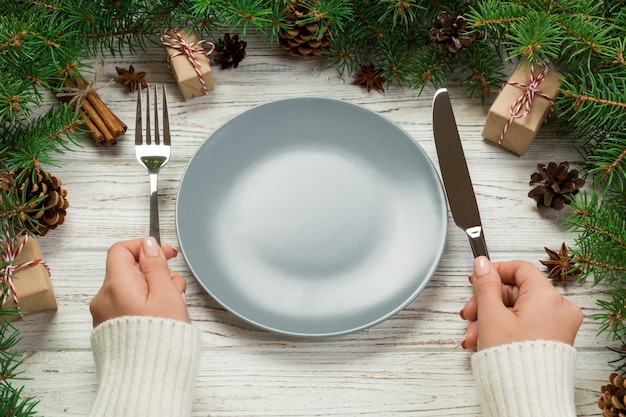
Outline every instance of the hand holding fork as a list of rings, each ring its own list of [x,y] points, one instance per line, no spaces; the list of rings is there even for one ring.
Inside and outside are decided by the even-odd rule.
[[[163,121],[162,126],[162,139],[159,133],[158,100],[157,87],[154,88],[154,139],[151,134],[150,107],[150,94],[151,86],[146,91],[146,112],[145,116],[146,120],[146,142],[143,141],[142,124],[143,117],[142,106],[142,89],[140,85],[137,100],[135,143],[135,149],[137,161],[148,170],[150,186],[150,230],[149,234],[160,244],[160,238],[158,204],[158,175],[160,170],[169,160],[171,147],[169,121],[166,92],[165,85],[162,90],[163,109],[162,114]]]

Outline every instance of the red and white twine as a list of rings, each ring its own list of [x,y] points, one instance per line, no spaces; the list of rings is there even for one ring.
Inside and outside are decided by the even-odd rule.
[[[180,56],[186,56],[197,75],[203,89],[204,95],[209,92],[202,73],[202,65],[196,54],[206,55],[207,57],[213,53],[215,46],[212,42],[205,40],[200,40],[192,42],[187,42],[182,35],[179,30],[169,28],[164,31],[160,37],[160,41],[164,46],[177,50],[168,56],[168,66],[170,63],[171,59]],[[210,46],[210,51],[201,46],[206,44]]]
[[[539,86],[544,80],[550,70],[549,64],[545,61],[545,67],[537,76],[536,73],[535,63],[531,61],[529,70],[530,76],[529,82],[525,84],[515,81],[508,81],[504,83],[503,87],[507,85],[512,85],[526,90],[510,107],[510,116],[505,125],[498,141],[500,147],[506,133],[515,120],[526,117],[530,112],[532,103],[536,94],[552,103],[554,99],[539,89]],[[552,105],[546,121],[549,120],[553,111]]]
[[[39,265],[43,265],[49,270],[48,265],[41,259],[36,259],[27,261],[20,263],[15,263],[16,259],[28,242],[29,234],[23,233],[14,239],[7,239],[5,242],[6,246],[2,254],[2,258],[5,264],[0,270],[0,277],[1,285],[9,288],[11,292],[11,297],[19,311],[19,300],[16,288],[14,283],[13,276],[18,269],[30,266]],[[9,297],[6,291],[3,291],[2,299],[0,305],[4,305]],[[18,246],[16,244],[19,240],[18,238],[23,235],[23,238]]]

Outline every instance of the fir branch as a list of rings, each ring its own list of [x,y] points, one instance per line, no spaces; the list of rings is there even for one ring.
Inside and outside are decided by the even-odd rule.
[[[507,2],[503,2],[499,0],[485,0],[478,3],[475,7],[471,7],[468,16],[471,23],[471,27],[476,31],[483,31],[490,34],[494,39],[506,39],[510,26],[515,23],[525,20],[528,18],[523,5],[519,3]]]
[[[435,86],[441,85],[441,84],[446,78],[446,76],[449,71],[449,64],[445,59],[445,58],[429,54],[425,54],[424,58],[418,62],[416,70],[413,76],[414,84],[417,88],[422,88],[429,83],[433,84]],[[437,48],[434,45],[430,48]]]
[[[400,0],[382,0],[381,3],[387,5],[385,12],[379,18],[380,21],[391,21],[393,27],[400,25],[406,28],[418,20],[417,15],[423,8],[414,1]]]
[[[361,11],[355,6],[353,6],[354,11],[359,20],[363,22],[367,28],[371,29],[372,34],[370,35],[372,39],[379,38],[384,38],[385,34],[384,29],[378,27],[377,23],[379,19],[375,19],[383,9],[380,3],[378,9],[374,8],[368,9],[370,14],[375,14],[371,17],[367,16],[365,11]]]
[[[0,138],[4,138],[5,150],[0,166],[10,171],[14,171],[20,167],[30,167],[43,164],[57,166],[57,154],[61,154],[70,149],[70,144],[80,145],[80,134],[84,132],[82,127],[83,123],[78,114],[68,105],[64,104],[56,108],[51,109],[45,114],[26,123],[12,125],[4,127],[0,126]]]
[[[301,23],[305,24],[317,22],[334,22],[333,30],[329,33],[332,39],[334,32],[340,32],[344,30],[345,25],[352,23],[353,17],[353,8],[345,0],[328,0],[324,1],[316,0],[309,0],[299,2],[304,7],[311,11],[299,17],[296,23]],[[318,25],[317,30],[312,37],[316,39],[321,39],[324,34],[324,25]]]
[[[610,263],[600,261],[590,256],[584,257],[578,255],[574,255],[570,258],[577,266],[571,270],[584,272],[594,268],[598,270],[600,269],[604,271],[618,273],[622,273],[626,272],[626,267]],[[584,282],[584,280],[580,280],[580,282]]]
[[[481,97],[483,105],[486,97],[490,95],[492,87],[500,87],[506,78],[504,71],[504,65],[500,57],[491,45],[485,42],[477,42],[471,50],[467,52],[468,57],[466,60],[468,63],[467,71],[468,73],[462,84],[469,86],[469,96],[473,97],[477,95]]]
[[[587,171],[596,179],[596,183],[604,187],[609,190],[622,190],[626,189],[626,132],[616,132],[609,136],[605,136],[600,140],[595,141],[593,145],[588,146],[587,150],[589,154],[586,161],[588,166]]]
[[[330,62],[329,67],[336,67],[340,74],[348,73],[352,74],[360,63],[367,61],[367,55],[365,45],[369,43],[369,39],[362,39],[360,43],[354,44],[355,38],[351,39],[347,37],[334,38],[333,48],[326,52],[326,56]]]
[[[605,292],[610,298],[610,300],[597,300],[596,304],[605,311],[604,312],[591,315],[590,318],[599,322],[599,327],[598,334],[606,333],[607,339],[616,340],[621,340],[620,335],[626,334],[626,308],[624,304],[626,297],[626,291],[622,287],[617,287],[613,289]]]
[[[539,62],[545,60],[551,61],[557,58],[562,51],[563,41],[563,37],[555,22],[555,18],[548,14],[537,13],[531,14],[525,19],[520,19],[516,23],[511,25],[508,32],[509,38],[504,43],[508,48],[510,58],[525,58],[532,62]]]
[[[9,73],[0,73],[0,122],[11,123],[16,123],[30,116],[33,107],[38,101],[28,82],[22,79],[18,80],[14,80]]]
[[[241,27],[242,36],[245,36],[248,26],[251,25],[263,31],[264,28],[272,23],[275,19],[272,19],[273,11],[263,0],[233,0],[224,2],[221,15],[227,23],[233,27]]]
[[[579,130],[578,136],[583,136],[592,130],[599,130],[609,132],[619,132],[626,124],[626,97],[623,93],[626,89],[626,78],[617,77],[612,74],[598,73],[589,73],[581,68],[578,73],[571,73],[563,81],[560,91],[560,96],[555,99],[557,106],[561,109],[560,120],[569,126],[568,131]]]
[[[19,354],[13,351],[15,347],[21,340],[19,331],[11,322],[7,321],[5,317],[15,315],[17,312],[16,307],[0,309],[0,408],[2,415],[18,417],[25,417],[37,415],[35,408],[38,403],[33,397],[25,396],[23,392],[23,387],[16,388],[13,384],[14,380],[24,379],[22,375],[21,367],[23,366],[23,360]]]
[[[626,109],[626,102],[615,100],[593,97],[592,95],[576,93],[576,92],[569,90],[565,90],[561,92],[564,97],[575,101],[574,106],[579,110],[583,103],[599,104],[600,105],[616,108]]]
[[[504,40],[509,57],[525,57],[531,61],[552,60],[563,60],[580,62],[581,57],[589,68],[593,59],[605,53],[604,51],[612,47],[614,37],[610,35],[616,28],[604,18],[601,4],[589,0],[579,1],[544,2],[534,1],[529,5],[510,1],[485,0],[470,12],[473,29],[487,32],[490,38]]]
[[[625,43],[621,40],[616,40],[617,45],[615,47],[611,52],[613,53],[613,57],[609,56],[609,62],[614,65],[622,66],[622,69],[626,69],[625,48]]]
[[[593,276],[595,285],[603,281],[607,283],[626,282],[623,275],[626,271],[626,219],[623,215],[626,205],[614,199],[606,200],[601,200],[598,193],[589,194],[585,192],[581,192],[576,200],[570,202],[575,214],[567,218],[567,227],[578,234],[576,241],[577,249],[572,250],[574,262],[581,267],[582,272],[579,278],[580,283],[585,281],[589,276]]]
[[[378,64],[373,56],[377,51],[376,45],[380,42],[386,42],[387,35],[384,28],[378,23],[378,17],[384,10],[382,4],[376,4],[361,11],[359,5],[353,4],[351,6],[353,15],[356,22],[361,22],[350,26],[344,31],[335,31],[332,47],[327,53],[333,67],[337,67],[341,73],[347,72],[352,73],[362,64],[368,62]]]
[[[588,68],[592,68],[592,59],[601,57],[608,49],[612,48],[614,43],[611,34],[614,30],[613,26],[608,24],[603,20],[589,20],[584,16],[567,14],[564,16],[560,16],[559,27],[565,32],[564,43],[564,49],[566,53],[561,52],[567,61],[574,62],[586,62]]]
[[[11,238],[18,235],[21,231],[36,230],[41,226],[36,214],[42,210],[41,204],[47,197],[47,195],[38,195],[31,197],[27,196],[28,181],[22,181],[22,187],[12,187],[7,190],[2,178],[0,178],[0,196],[3,200],[0,206],[0,226],[3,230],[8,229],[8,236]],[[28,170],[23,170],[24,174],[28,173]]]
[[[5,415],[13,417],[25,417],[34,416],[38,414],[35,409],[38,403],[33,397],[24,397],[23,392],[23,386],[18,389],[0,384],[0,409],[10,413]]]

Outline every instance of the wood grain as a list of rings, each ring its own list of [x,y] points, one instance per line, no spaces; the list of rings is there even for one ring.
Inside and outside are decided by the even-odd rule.
[[[446,250],[437,272],[427,287],[410,305],[394,317],[368,330],[334,338],[309,340],[280,336],[253,328],[222,308],[197,284],[181,256],[170,264],[188,280],[188,301],[192,320],[203,331],[203,356],[192,415],[220,417],[235,416],[302,417],[325,416],[481,416],[470,368],[470,354],[458,346],[467,326],[457,314],[472,291],[467,281],[473,258],[466,238],[450,219]],[[97,388],[89,341],[91,326],[88,303],[101,285],[107,248],[116,241],[144,236],[148,231],[148,177],[133,156],[135,97],[119,84],[99,91],[101,98],[130,127],[115,147],[95,147],[87,137],[83,146],[61,156],[61,168],[50,169],[63,180],[71,204],[65,223],[39,240],[50,267],[59,306],[57,313],[41,313],[16,322],[24,337],[19,347],[25,356],[25,394],[38,397],[42,416],[87,416]],[[239,113],[265,101],[296,96],[322,96],[350,101],[371,108],[401,126],[422,146],[438,169],[431,128],[431,100],[435,90],[429,87],[420,92],[393,86],[384,94],[354,86],[351,78],[327,67],[325,60],[304,61],[283,56],[282,50],[257,34],[248,35],[248,55],[236,71],[214,68],[215,92],[184,102],[169,72],[163,50],[156,44],[137,54],[106,58],[104,80],[116,77],[115,68],[133,64],[137,71],[146,71],[148,82],[168,85],[173,142],[172,158],[160,177],[160,215],[163,241],[176,245],[175,202],[179,180],[194,151],[212,131]],[[528,196],[528,179],[538,163],[577,159],[577,153],[567,138],[559,138],[553,125],[543,127],[526,155],[518,157],[483,140],[480,135],[488,107],[469,99],[462,88],[450,84],[451,97],[485,227],[488,246],[493,260],[524,259],[535,263],[546,258],[543,246],[557,248],[563,242],[572,245],[574,236],[563,228],[567,212],[539,211]],[[575,397],[579,416],[598,416],[597,395],[613,367],[607,363],[612,357],[602,336],[597,336],[598,323],[586,318],[576,342],[580,355]],[[594,301],[601,296],[601,288],[572,284],[560,290],[584,309],[586,317],[599,311]],[[43,110],[55,105],[56,99],[47,97]]]

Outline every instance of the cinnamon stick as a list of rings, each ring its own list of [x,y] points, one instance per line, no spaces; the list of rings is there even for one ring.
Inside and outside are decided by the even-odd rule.
[[[85,113],[86,112],[82,111],[80,113],[81,120],[83,120],[86,128],[89,132],[92,138],[96,144],[101,145],[105,144],[104,136],[97,127],[90,119]]]
[[[102,118],[89,102],[88,100],[81,100],[81,109],[86,113],[89,118],[97,127],[104,137],[105,143],[111,145],[116,143],[116,138],[110,131],[106,125]]]
[[[94,91],[88,94],[75,105],[80,107],[81,113],[81,119],[85,121],[85,126],[91,133],[92,138],[97,145],[114,145],[117,141],[117,137],[125,133],[128,128],[108,107]],[[66,77],[63,82],[64,88],[77,88],[84,89],[88,87],[87,83],[78,73],[73,73],[71,77]]]
[[[125,133],[127,129],[127,127],[109,108],[101,99],[98,94],[94,93],[89,93],[86,98],[91,105],[102,119],[104,123],[113,136],[118,137]]]

